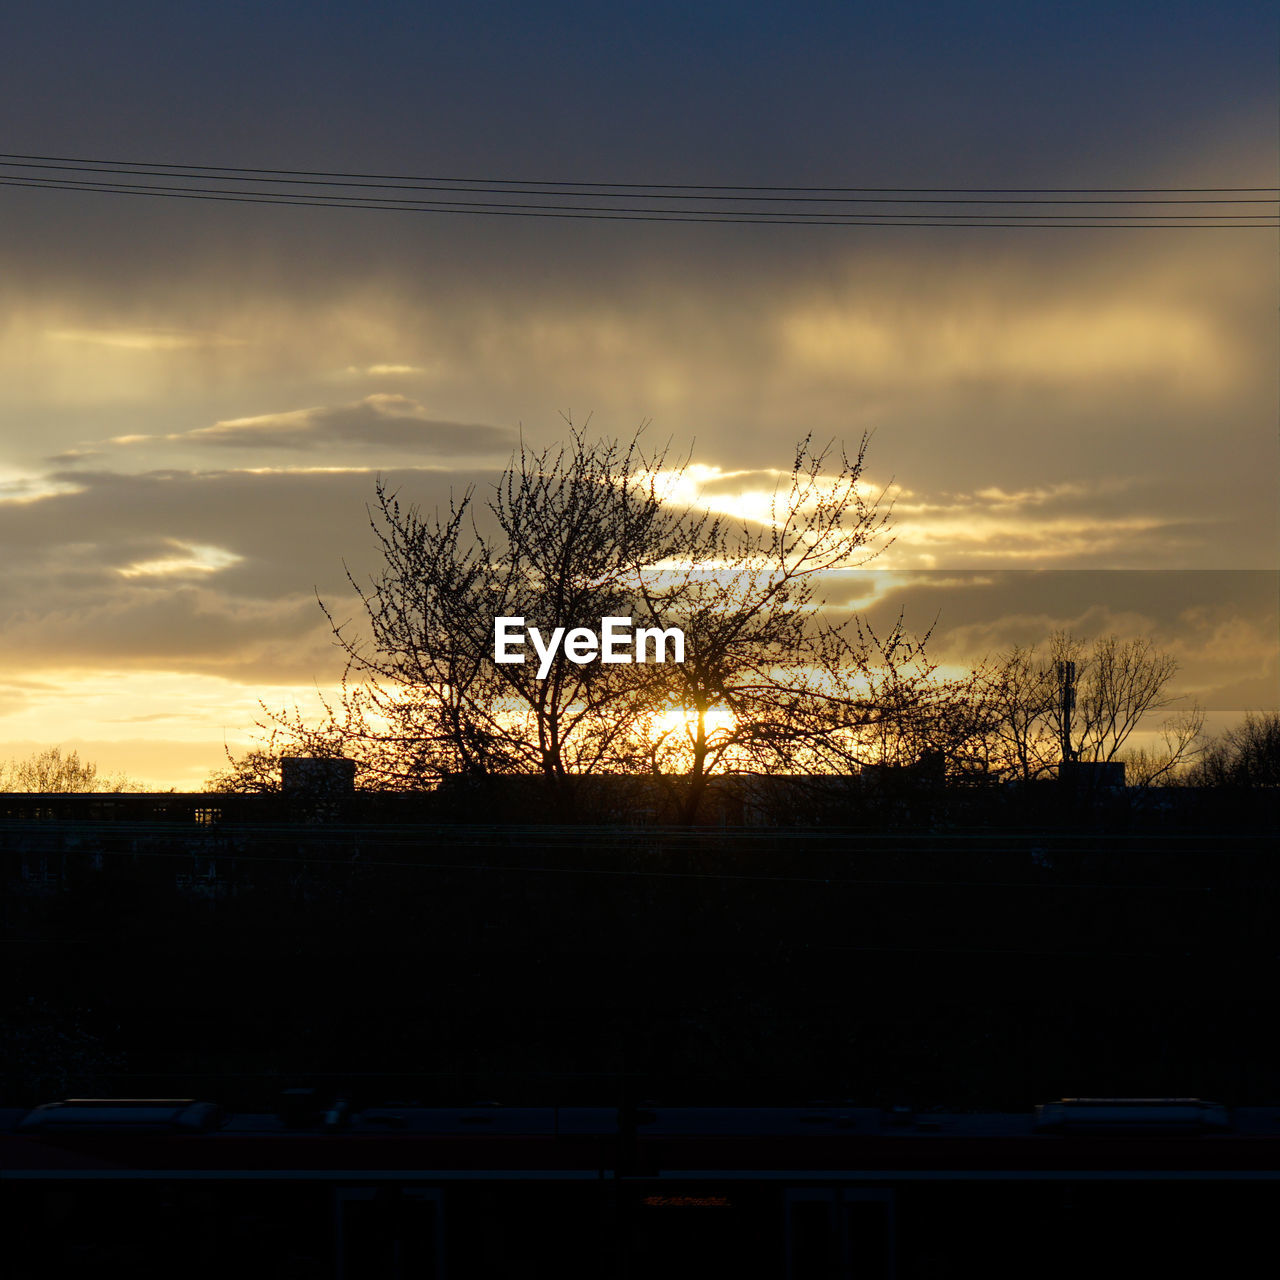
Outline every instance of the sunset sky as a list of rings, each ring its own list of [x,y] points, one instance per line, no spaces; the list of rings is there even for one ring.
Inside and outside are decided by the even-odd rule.
[[[251,735],[258,699],[310,709],[342,671],[315,595],[350,613],[345,573],[376,568],[366,512],[378,473],[424,508],[497,475],[518,438],[545,445],[573,421],[692,450],[707,499],[748,513],[808,431],[821,443],[873,433],[867,476],[896,488],[895,544],[877,563],[884,576],[833,581],[831,596],[935,631],[935,657],[962,663],[1061,628],[1149,635],[1180,658],[1180,689],[1201,699],[1219,725],[1277,702],[1277,232],[1272,229],[732,225],[286,207],[0,186],[0,760],[56,742],[155,787],[195,788]],[[1277,22],[1265,4],[1018,3],[513,5],[169,3],[99,6],[51,3],[6,20],[0,45],[1,179],[38,174],[17,156],[512,181],[917,189],[1276,188]]]

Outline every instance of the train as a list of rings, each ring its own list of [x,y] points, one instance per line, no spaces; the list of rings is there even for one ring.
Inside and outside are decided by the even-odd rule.
[[[267,1274],[299,1280],[688,1280],[721,1277],[787,1280],[932,1280],[980,1275],[991,1280],[1133,1274],[1236,1274],[1250,1256],[1267,1256],[1280,1202],[1280,1107],[1232,1108],[1195,1098],[1063,1099],[1017,1113],[957,1113],[823,1101],[807,1106],[507,1106],[433,1107],[410,1101],[361,1106],[294,1093],[268,1113],[228,1113],[212,1102],[187,1098],[75,1099],[0,1111],[0,1176],[7,1276],[88,1275],[117,1264],[132,1276],[201,1277]]]

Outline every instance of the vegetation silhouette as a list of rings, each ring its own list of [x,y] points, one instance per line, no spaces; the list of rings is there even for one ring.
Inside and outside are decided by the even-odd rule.
[[[920,637],[909,636],[901,620],[884,636],[852,614],[834,617],[820,588],[823,574],[864,565],[888,545],[891,503],[863,480],[867,436],[852,455],[799,442],[788,474],[758,520],[737,519],[677,499],[694,487],[689,460],[644,452],[639,431],[629,441],[591,440],[573,425],[564,445],[536,452],[520,447],[483,506],[470,488],[443,513],[425,515],[379,482],[369,521],[382,557],[382,570],[365,584],[348,575],[361,604],[358,625],[321,604],[347,660],[341,696],[313,726],[298,711],[267,713],[264,743],[210,781],[221,790],[265,790],[280,754],[349,755],[357,760],[361,787],[417,790],[513,775],[542,777],[560,808],[572,809],[573,779],[603,775],[644,776],[666,788],[680,821],[695,821],[713,777],[727,774],[848,773],[867,757],[912,761],[957,719],[958,688],[938,679]],[[495,662],[494,623],[502,616],[543,630],[598,627],[609,616],[688,638],[684,662],[582,663],[561,646],[547,665]]]
[[[1130,784],[1148,785],[1173,779],[1180,769],[1195,758],[1205,713],[1195,702],[1169,716],[1160,727],[1160,745],[1135,749],[1127,745],[1144,718],[1181,700],[1170,689],[1179,667],[1174,656],[1142,636],[1125,641],[1115,634],[1099,636],[1090,644],[1064,630],[1052,634],[1045,653],[1036,646],[1015,646],[1000,655],[983,679],[983,697],[991,703],[986,721],[992,727],[987,757],[987,771],[1002,777],[1028,781],[1052,775],[1061,762],[1064,731],[1071,742],[1075,758],[1084,763],[1124,762]],[[1075,695],[1065,723],[1060,671],[1064,663],[1074,663]]]
[[[1243,721],[1217,736],[1208,743],[1190,772],[1189,780],[1192,785],[1247,789],[1280,787],[1280,712],[1256,712],[1247,712]]]
[[[141,785],[122,774],[102,776],[95,762],[81,760],[78,751],[72,750],[64,755],[61,747],[56,745],[39,750],[24,758],[0,762],[0,791],[50,794],[141,791]]]
[[[771,497],[754,505],[751,519],[724,514],[700,494],[690,457],[643,449],[643,428],[626,441],[589,437],[570,420],[565,442],[536,452],[521,445],[484,502],[472,487],[428,515],[378,480],[368,518],[382,565],[366,582],[347,572],[360,607],[347,619],[320,602],[346,664],[339,694],[313,723],[298,710],[264,710],[259,744],[210,778],[211,790],[276,791],[283,755],[353,758],[361,790],[426,791],[444,787],[484,810],[498,778],[540,779],[528,792],[554,816],[581,816],[585,779],[646,778],[662,797],[662,812],[683,824],[700,820],[716,777],[851,777],[871,767],[924,770],[941,781],[1031,781],[1054,775],[1069,741],[1071,758],[1085,763],[1125,762],[1131,782],[1149,785],[1175,780],[1195,758],[1205,717],[1196,704],[1166,719],[1160,745],[1133,749],[1133,734],[1151,713],[1173,707],[1176,658],[1145,637],[1051,635],[1046,648],[1018,646],[948,679],[925,652],[929,636],[909,634],[902,618],[881,633],[852,611],[833,607],[823,589],[832,574],[865,566],[891,543],[892,500],[864,479],[868,436],[851,453],[802,438]],[[547,635],[597,630],[608,618],[684,639],[684,661],[593,661],[562,643],[543,660],[498,662],[494,626],[500,617]],[[1068,662],[1076,673],[1072,709],[1064,713],[1061,673]]]

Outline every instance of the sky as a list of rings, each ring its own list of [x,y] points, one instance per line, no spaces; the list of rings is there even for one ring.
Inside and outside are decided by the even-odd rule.
[[[516,442],[553,443],[572,421],[693,452],[707,503],[744,507],[788,467],[797,439],[870,441],[866,476],[896,494],[894,535],[873,582],[853,575],[828,584],[834,602],[933,631],[934,656],[959,665],[1051,633],[1148,635],[1180,658],[1180,686],[1221,725],[1280,701],[1277,629],[1277,237],[1275,229],[756,225],[494,216],[211,202],[0,185],[0,760],[56,742],[153,787],[193,788],[251,738],[259,704],[312,708],[342,669],[317,600],[354,611],[347,576],[377,569],[366,509],[379,474],[426,510],[499,474]],[[6,17],[0,47],[1,177],[54,172],[17,167],[16,156],[539,182],[903,189],[1276,188],[1278,22],[1263,4],[473,4],[48,4]]]

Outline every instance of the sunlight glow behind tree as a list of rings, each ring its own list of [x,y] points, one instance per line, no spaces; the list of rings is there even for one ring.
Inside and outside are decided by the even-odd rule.
[[[825,573],[864,565],[888,545],[891,502],[862,479],[867,437],[853,454],[815,449],[807,438],[797,445],[790,470],[763,505],[753,497],[753,520],[733,516],[695,499],[697,474],[688,459],[672,465],[665,449],[646,455],[638,432],[629,442],[590,440],[571,424],[566,444],[535,453],[520,449],[482,507],[469,489],[444,512],[427,517],[379,483],[369,521],[382,554],[382,571],[366,584],[352,580],[364,617],[343,621],[324,608],[348,662],[342,697],[321,727],[308,727],[297,713],[268,715],[268,746],[233,765],[218,785],[250,787],[281,748],[357,757],[364,785],[424,790],[444,779],[526,774],[555,779],[614,774],[648,776],[668,786],[680,818],[694,820],[712,777],[724,773],[851,772],[867,750],[882,758],[918,746],[924,708],[939,704],[940,686],[918,640],[900,626],[881,639],[852,614],[828,611],[819,587]],[[541,677],[535,664],[498,664],[493,651],[495,618],[521,618],[540,629],[592,627],[608,617],[628,617],[635,626],[682,631],[688,648],[682,663],[582,664],[558,650]]]

